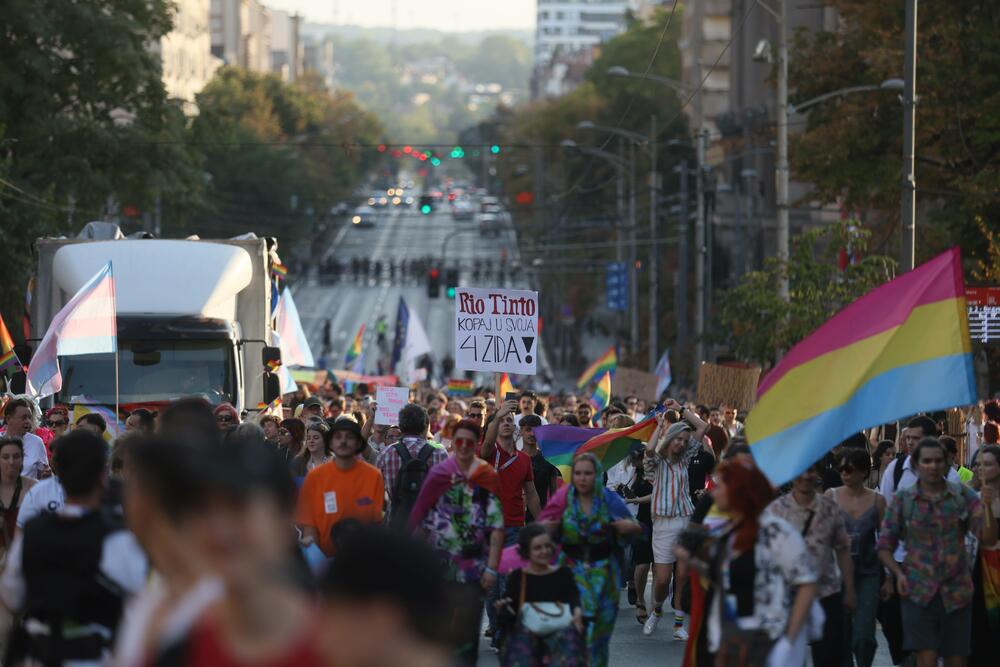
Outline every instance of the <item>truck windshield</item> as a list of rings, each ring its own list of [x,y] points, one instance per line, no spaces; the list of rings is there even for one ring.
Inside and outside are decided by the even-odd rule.
[[[172,400],[184,396],[203,396],[214,404],[233,400],[235,372],[231,347],[226,340],[210,341],[145,340],[131,341],[119,339],[119,388],[118,403],[136,403]],[[96,354],[60,358],[63,386],[57,400],[64,403],[116,403],[114,354]]]

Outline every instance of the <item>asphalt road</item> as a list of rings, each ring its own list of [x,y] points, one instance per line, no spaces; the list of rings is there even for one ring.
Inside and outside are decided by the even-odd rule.
[[[381,315],[386,317],[390,346],[400,296],[404,299],[409,309],[420,317],[433,347],[433,357],[437,363],[447,355],[454,356],[454,301],[446,297],[443,281],[440,298],[428,299],[425,276],[402,279],[397,271],[395,279],[390,279],[386,262],[391,259],[397,262],[433,257],[443,276],[445,267],[460,265],[460,286],[529,288],[524,272],[512,276],[508,268],[502,285],[498,284],[496,274],[503,259],[510,268],[518,259],[516,236],[510,227],[503,228],[497,237],[481,237],[476,220],[453,221],[448,204],[438,205],[430,215],[423,215],[415,208],[399,206],[380,209],[376,225],[369,227],[358,227],[346,222],[334,236],[327,253],[347,265],[353,257],[382,261],[381,277],[355,281],[348,274],[336,283],[319,279],[311,270],[308,278],[295,289],[294,296],[312,352],[318,358],[323,348],[323,326],[328,318],[331,323],[331,352],[327,360],[329,368],[343,368],[344,356],[362,322],[367,324],[363,344],[366,373],[375,373],[377,358],[375,323]],[[479,280],[475,280],[473,268],[477,264],[480,270]]]

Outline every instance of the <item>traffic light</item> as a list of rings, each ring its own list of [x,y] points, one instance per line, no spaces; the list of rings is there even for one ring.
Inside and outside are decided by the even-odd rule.
[[[458,159],[463,158],[465,154],[463,149],[461,146],[457,146],[450,152],[450,157],[453,159]]]
[[[431,268],[428,273],[427,292],[429,298],[438,298],[440,295],[440,271],[436,268]]]
[[[495,155],[499,154],[501,151],[501,147],[496,144],[492,144],[490,148],[490,152]]]
[[[459,280],[459,273],[458,269],[452,268],[446,271],[445,277],[446,295],[448,299],[454,299]]]
[[[424,215],[430,215],[433,209],[433,197],[429,195],[421,195],[419,201],[419,208],[420,212]]]

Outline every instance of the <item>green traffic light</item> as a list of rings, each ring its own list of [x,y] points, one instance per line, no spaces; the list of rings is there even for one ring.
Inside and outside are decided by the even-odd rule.
[[[501,149],[499,145],[493,144],[490,148],[491,153],[495,155],[500,153]]]
[[[423,204],[420,208],[421,213],[425,215],[429,215],[431,212],[431,206],[428,204]]]
[[[452,299],[454,299],[456,294],[456,289],[453,287],[448,287],[447,290],[447,298]]]
[[[434,157],[430,160],[432,165],[436,167],[441,165],[441,161],[438,157]]]

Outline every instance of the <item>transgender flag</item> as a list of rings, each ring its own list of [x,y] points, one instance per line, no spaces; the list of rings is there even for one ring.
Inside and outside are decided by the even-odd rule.
[[[86,283],[54,317],[31,361],[27,375],[27,391],[38,397],[45,397],[59,392],[62,387],[62,378],[58,362],[58,356],[68,356],[117,352],[116,304],[112,265],[110,260],[97,274]]]
[[[276,329],[280,337],[280,346],[282,354],[282,364],[288,366],[296,366],[315,367],[315,361],[302,326],[300,318],[290,290],[286,287],[281,294],[275,314],[276,318]]]

